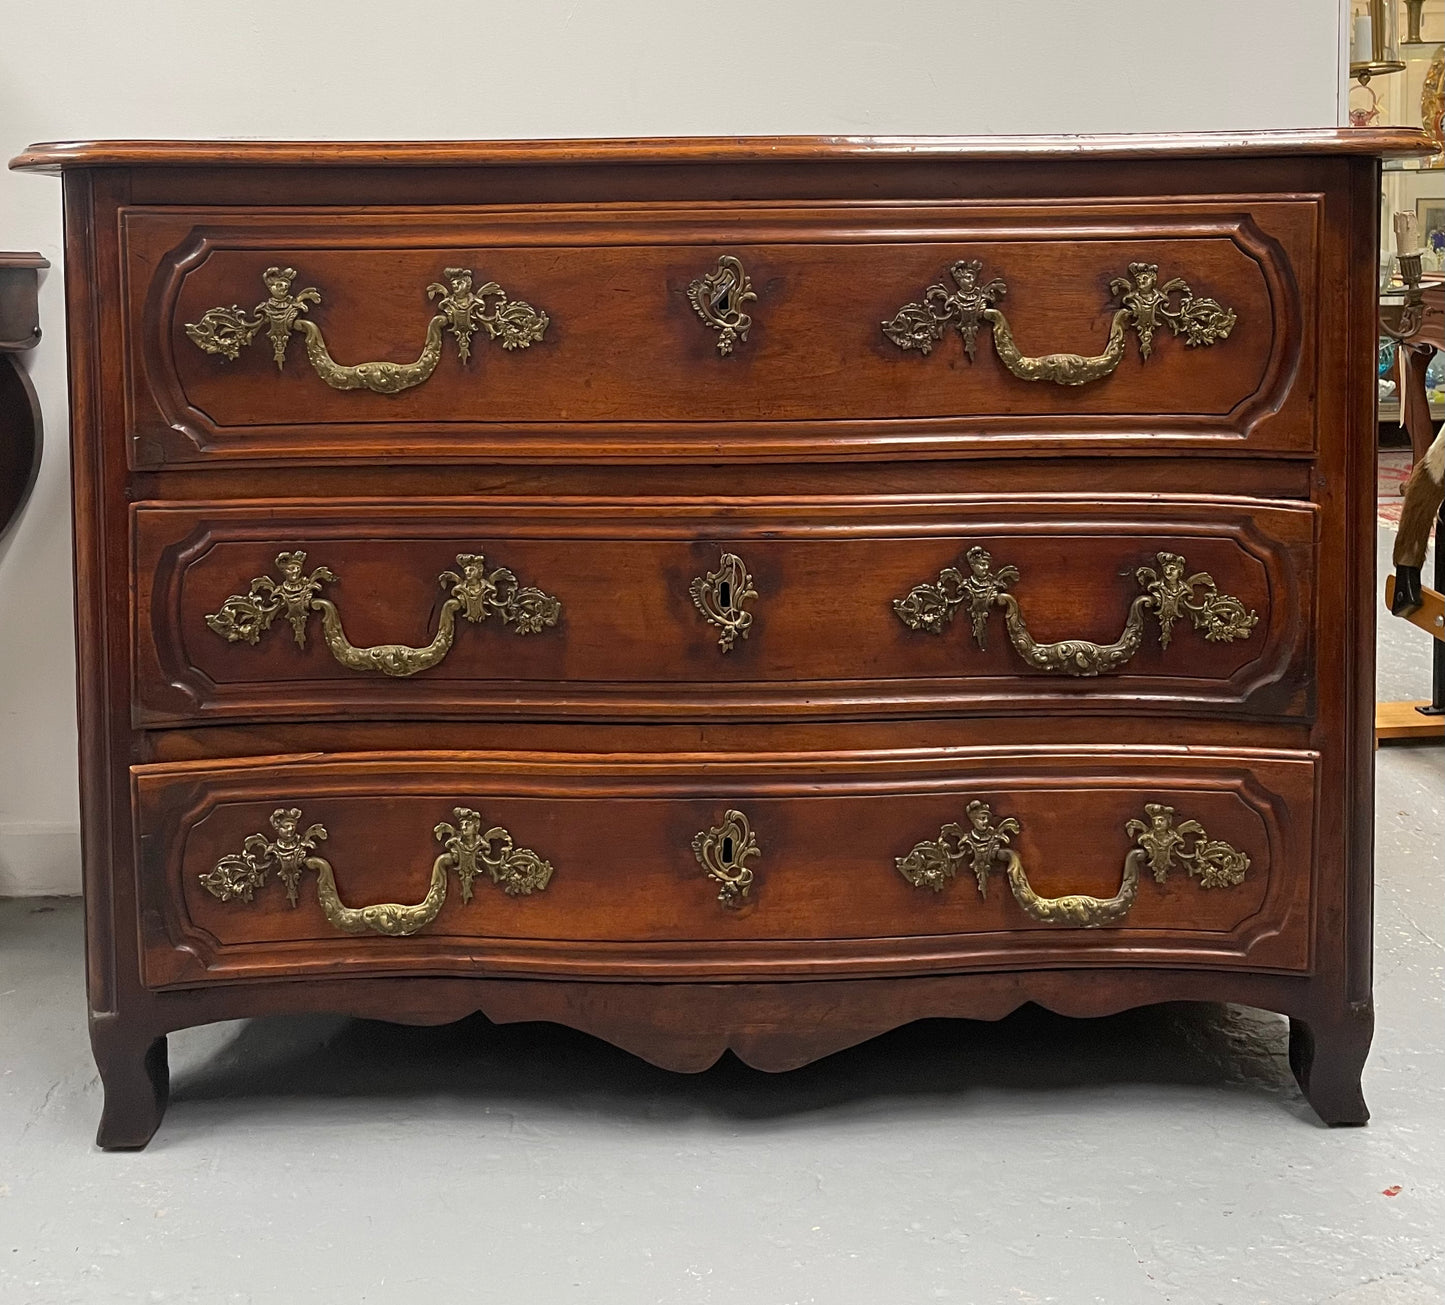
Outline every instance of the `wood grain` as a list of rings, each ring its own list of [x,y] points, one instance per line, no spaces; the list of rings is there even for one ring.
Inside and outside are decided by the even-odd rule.
[[[1432,148],[1425,132],[1412,128],[1320,128],[1246,132],[1008,136],[821,136],[652,138],[524,141],[328,142],[323,146],[304,141],[85,141],[36,144],[10,162],[14,169],[56,171],[77,167],[211,167],[281,166],[308,169],[335,167],[429,168],[450,166],[473,167],[496,163],[559,166],[607,163],[795,163],[856,159],[864,161],[982,159],[997,162],[1048,160],[1120,160],[1168,155],[1176,158],[1221,157],[1245,159],[1273,156],[1351,155],[1373,158],[1429,154]]]
[[[1091,961],[1300,969],[1306,965],[1313,765],[1309,758],[1274,755],[957,752],[950,755],[736,756],[697,754],[576,759],[554,754],[342,756],[330,759],[258,758],[243,766],[149,766],[133,770],[147,919],[146,979],[156,987],[284,972],[489,972],[581,977],[725,978],[909,971]],[[546,891],[518,899],[481,888],[472,904],[453,893],[436,922],[410,939],[339,935],[324,919],[308,881],[294,910],[274,883],[251,903],[219,902],[201,887],[199,877],[266,823],[275,807],[295,806],[329,831],[324,847],[347,901],[413,901],[423,897],[437,848],[431,828],[465,805],[550,860],[556,871]],[[1132,842],[1124,828],[1150,802],[1167,802],[1252,858],[1245,883],[1228,890],[1200,890],[1182,868],[1163,886],[1148,882],[1124,923],[1106,931],[1058,929],[1029,920],[998,877],[981,900],[968,873],[941,894],[912,887],[895,869],[895,859],[957,820],[975,797],[1024,826],[1015,843],[1038,893],[1112,895]],[[755,889],[741,908],[725,909],[692,853],[691,840],[734,806],[748,815],[761,846]]]
[[[1300,452],[1314,445],[1313,342],[1301,328],[1318,288],[1295,272],[1315,262],[1317,199],[1181,197],[1164,206],[1105,197],[1083,206],[971,204],[783,208],[767,202],[681,209],[394,211],[327,209],[301,220],[222,210],[139,209],[122,214],[132,315],[132,462],[139,467],[306,457],[373,460],[407,452],[425,458],[600,458],[626,456],[779,457],[850,451],[984,452],[998,444],[1122,448],[1167,440],[1182,450],[1243,443],[1252,451]],[[1115,303],[1108,285],[1135,261],[1152,261],[1238,312],[1230,339],[1212,348],[1188,348],[1163,331],[1147,364],[1136,351],[1106,380],[1078,388],[1024,382],[1006,372],[984,337],[971,364],[956,337],[944,340],[930,357],[897,349],[881,324],[966,256],[1007,280],[1009,320],[1032,353],[1101,350]],[[182,329],[216,305],[257,302],[266,266],[292,265],[324,298],[311,312],[338,360],[413,359],[432,313],[424,287],[460,263],[552,315],[545,340],[510,354],[481,342],[465,366],[447,343],[442,364],[426,383],[396,396],[330,390],[307,367],[299,341],[279,374],[264,340],[232,362],[196,349]],[[749,339],[725,359],[687,301],[686,287],[724,252],[740,256],[759,292]]]
[[[836,716],[1030,710],[1130,710],[1146,699],[1157,712],[1192,713],[1203,707],[1271,717],[1309,715],[1314,516],[1307,508],[1278,501],[982,496],[947,501],[735,500],[723,510],[710,501],[602,500],[568,503],[492,498],[481,513],[471,500],[141,504],[133,511],[136,586],[136,722],[145,725],[219,719],[323,718],[339,710],[386,716],[462,715],[611,718]],[[975,646],[965,609],[941,636],[907,628],[891,604],[961,560],[975,543],[1022,572],[1014,588],[1036,638],[1117,639],[1139,587],[1133,572],[1175,550],[1260,617],[1247,639],[1210,643],[1181,623],[1167,650],[1152,625],[1143,648],[1119,674],[1089,681],[1031,671],[1009,644],[1000,615],[993,615],[987,649]],[[426,644],[435,628],[439,573],[478,550],[562,601],[558,626],[521,639],[496,620],[462,628],[443,663],[408,679],[346,671],[322,647],[316,618],[305,650],[280,621],[258,644],[226,643],[204,619],[257,575],[273,574],[276,554],[299,547],[339,577],[330,587],[352,642]],[[716,569],[724,551],[742,556],[755,580],[754,625],[727,655],[690,598],[691,581]]]

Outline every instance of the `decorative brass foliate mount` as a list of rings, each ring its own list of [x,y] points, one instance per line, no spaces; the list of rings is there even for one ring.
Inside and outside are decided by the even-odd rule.
[[[340,899],[332,866],[314,850],[329,834],[319,822],[301,830],[301,809],[280,807],[270,817],[273,837],[258,833],[246,836],[240,852],[227,854],[199,878],[203,887],[218,900],[252,902],[273,869],[283,884],[290,906],[297,907],[302,873],[309,868],[317,877],[317,899],[328,922],[344,933],[357,934],[370,931],[389,936],[406,936],[417,932],[435,919],[445,902],[450,875],[456,875],[464,902],[472,901],[474,881],[484,875],[511,897],[545,890],[554,872],[551,864],[529,848],[515,847],[511,833],[499,826],[482,831],[482,818],[476,810],[459,806],[452,810],[457,823],[439,822],[433,829],[435,839],[443,844],[443,852],[434,860],[428,892],[417,905],[384,903],[363,907],[347,907]]]
[[[738,257],[722,254],[713,270],[693,280],[686,289],[689,302],[704,323],[719,334],[716,346],[719,355],[726,356],[732,353],[737,342],[745,342],[753,319],[744,309],[745,303],[758,300],[751,281]]]
[[[729,653],[739,637],[746,639],[753,622],[753,615],[746,610],[746,604],[757,595],[752,578],[739,555],[724,552],[721,556],[718,569],[691,581],[690,594],[695,605],[709,623],[722,631],[717,643],[723,653]]]
[[[967,829],[954,822],[940,828],[938,839],[917,843],[906,856],[895,859],[898,871],[912,886],[941,892],[965,865],[973,872],[979,897],[986,900],[990,874],[1003,869],[1016,901],[1032,919],[1067,927],[1092,928],[1112,924],[1126,916],[1136,900],[1141,868],[1147,865],[1156,883],[1165,884],[1177,861],[1202,889],[1231,888],[1242,883],[1251,863],[1249,856],[1222,840],[1211,839],[1197,820],[1185,819],[1175,824],[1175,808],[1161,803],[1145,803],[1143,819],[1130,818],[1124,828],[1136,845],[1126,854],[1120,888],[1110,899],[1077,894],[1043,898],[1033,890],[1019,856],[1009,847],[1013,837],[1022,833],[1019,821],[1010,815],[996,822],[990,803],[975,799],[966,806]]]
[[[719,886],[718,901],[729,909],[740,907],[748,897],[755,878],[755,871],[745,863],[760,854],[760,848],[747,817],[735,808],[725,811],[721,824],[697,833],[692,842],[694,854],[700,866]]]
[[[495,616],[517,636],[537,633],[558,623],[561,601],[535,587],[521,586],[513,572],[503,567],[487,572],[482,553],[456,555],[458,571],[444,570],[438,577],[439,585],[450,592],[440,609],[436,633],[429,644],[419,648],[398,644],[357,647],[347,639],[335,604],[319,594],[338,577],[324,565],[306,574],[306,551],[281,552],[275,560],[281,579],[266,575],[251,579],[247,592],[226,597],[217,611],[204,617],[209,628],[229,642],[257,643],[279,615],[290,625],[296,646],[305,648],[310,613],[321,613],[323,642],[337,662],[347,669],[405,678],[438,664],[453,647],[457,615],[474,624]]]
[[[1015,565],[994,568],[991,553],[976,545],[965,552],[966,573],[955,566],[943,569],[936,582],[920,584],[892,604],[897,615],[910,629],[941,635],[960,607],[968,608],[974,641],[986,650],[988,622],[993,608],[1002,608],[1010,643],[1030,667],[1047,673],[1091,677],[1120,670],[1142,647],[1147,612],[1158,621],[1160,645],[1169,648],[1175,624],[1186,616],[1207,642],[1227,642],[1250,637],[1259,616],[1232,595],[1221,593],[1207,571],[1188,575],[1185,557],[1171,552],[1156,553],[1159,570],[1144,565],[1135,569],[1135,580],[1144,591],[1131,604],[1123,631],[1114,643],[1103,645],[1080,639],[1041,644],[1034,640],[1025,623],[1017,600],[1007,587],[1021,578]]]
[[[1128,330],[1136,332],[1141,356],[1146,362],[1152,352],[1155,333],[1164,324],[1189,347],[1208,347],[1228,337],[1237,320],[1236,313],[1210,298],[1196,298],[1187,282],[1176,276],[1159,285],[1158,264],[1136,262],[1129,265],[1128,276],[1113,278],[1109,288],[1117,303],[1104,352],[1093,357],[1061,352],[1032,358],[1020,352],[1005,314],[996,305],[1008,292],[1003,279],[984,279],[981,260],[958,260],[949,269],[955,286],[935,282],[924,290],[920,301],[905,304],[881,329],[898,348],[929,354],[951,325],[959,331],[969,361],[974,360],[977,335],[981,322],[991,326],[995,351],[1011,373],[1022,379],[1076,387],[1112,374],[1124,357]]]
[[[263,328],[268,336],[278,371],[283,370],[292,333],[301,333],[310,364],[325,383],[337,390],[363,389],[391,395],[428,381],[441,359],[444,330],[453,334],[462,363],[468,362],[472,337],[479,330],[506,350],[525,349],[542,339],[551,319],[523,300],[514,300],[494,281],[475,288],[472,269],[450,266],[443,271],[444,284],[436,281],[426,288],[427,299],[436,299],[436,312],[429,321],[421,353],[414,363],[370,362],[351,365],[338,364],[331,356],[319,327],[305,316],[311,304],[321,303],[321,293],[314,287],[291,290],[298,273],[294,268],[272,266],[261,276],[269,296],[248,313],[236,305],[208,309],[197,322],[184,324],[187,336],[203,351],[233,361]]]

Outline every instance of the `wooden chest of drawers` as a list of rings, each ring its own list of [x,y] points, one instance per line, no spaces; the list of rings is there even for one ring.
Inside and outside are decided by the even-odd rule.
[[[165,1108],[167,1032],[211,1020],[309,1009],[436,1023],[469,1014],[567,1022],[676,1069],[702,1069],[729,1048],[757,1067],[787,1069],[924,1015],[996,1018],[1028,1000],[1079,1016],[1175,998],[1243,1002],[1289,1015],[1294,1072],[1326,1123],[1364,1122],[1359,1076],[1370,1040],[1373,342],[1361,331],[1373,304],[1379,155],[1418,147],[1413,132],[1323,132],[1231,137],[380,145],[122,143],[35,147],[16,166],[65,171],[91,1038],[106,1090],[100,1145],[144,1146]]]

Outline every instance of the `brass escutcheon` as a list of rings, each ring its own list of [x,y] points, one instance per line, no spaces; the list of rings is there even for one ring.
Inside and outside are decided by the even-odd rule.
[[[746,862],[760,854],[760,848],[746,816],[737,809],[729,809],[725,813],[721,824],[696,833],[692,842],[694,854],[700,866],[719,885],[718,900],[725,908],[738,908],[748,897],[756,875]]]
[[[717,569],[691,581],[689,592],[695,605],[709,623],[722,631],[717,643],[723,653],[729,653],[739,637],[747,639],[754,618],[745,605],[757,595],[753,580],[741,558],[736,554],[723,552]]]
[[[688,299],[697,314],[706,325],[720,334],[716,345],[719,355],[726,356],[733,352],[736,342],[746,342],[752,319],[742,306],[757,299],[751,281],[738,258],[732,255],[721,255],[713,270],[693,280],[687,288]]]

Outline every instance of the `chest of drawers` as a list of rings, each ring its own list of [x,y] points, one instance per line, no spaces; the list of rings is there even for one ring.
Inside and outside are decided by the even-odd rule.
[[[366,145],[125,143],[35,147],[17,166],[65,172],[86,904],[92,1040],[105,1088],[101,1146],[144,1146],[165,1108],[167,1033],[210,1020],[317,1009],[431,1024],[467,1015],[569,1023],[677,1070],[703,1069],[728,1049],[762,1069],[788,1069],[926,1015],[995,1018],[1030,1000],[1078,1016],[1178,998],[1243,1002],[1289,1015],[1294,1072],[1326,1123],[1364,1122],[1359,1080],[1370,1037],[1374,344],[1363,331],[1373,304],[1379,155],[1417,147],[1416,133],[1323,131],[1228,137]]]

